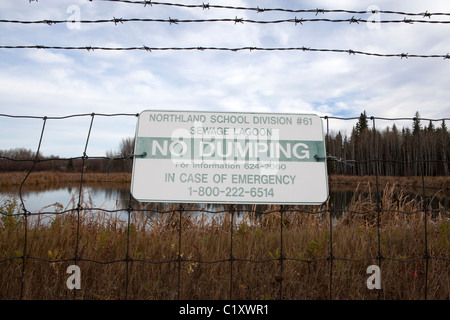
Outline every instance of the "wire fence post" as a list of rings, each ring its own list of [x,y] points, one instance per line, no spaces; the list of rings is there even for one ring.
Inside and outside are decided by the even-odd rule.
[[[177,259],[178,273],[177,294],[177,300],[180,300],[181,294],[181,263],[183,259],[182,256],[182,217],[184,209],[183,204],[180,204],[178,209],[179,215],[178,237],[178,255]]]
[[[81,217],[81,212],[84,210],[82,206],[83,181],[84,177],[85,167],[85,163],[88,158],[87,153],[87,149],[89,144],[90,136],[92,131],[93,123],[95,117],[95,113],[91,113],[91,119],[90,124],[87,136],[83,153],[81,165],[81,174],[79,187],[78,202],[76,210],[77,214],[77,221],[76,240],[74,258],[74,265],[78,265],[77,264],[81,257],[78,256],[79,248],[80,229]],[[73,293],[73,298],[76,299],[76,291],[74,288]]]
[[[425,268],[424,291],[424,300],[427,300],[428,288],[428,277],[429,261],[430,257],[428,251],[428,242],[427,219],[427,209],[425,187],[425,181],[424,177],[425,171],[425,166],[422,147],[420,131],[422,130],[417,130],[417,143],[419,152],[420,172],[421,176],[422,198],[422,208],[424,219],[424,237],[425,245],[424,252]],[[419,118],[414,117],[414,121],[418,123]]]
[[[279,262],[280,266],[279,285],[279,299],[282,300],[283,280],[283,263],[284,259],[283,242],[283,221],[284,205],[281,205],[279,210],[280,214],[280,253]]]
[[[129,252],[130,248],[130,238],[131,218],[131,214],[134,212],[133,207],[133,197],[130,189],[129,196],[127,212],[127,223],[128,221],[127,230],[127,239],[126,256],[125,260],[126,266],[126,282],[125,287],[126,285],[125,294],[125,299],[128,300],[129,278],[129,268],[130,262],[134,261],[133,260],[130,256]],[[135,154],[129,157],[134,161]],[[136,118],[138,118],[140,114],[135,114]]]
[[[22,255],[22,266],[21,279],[20,296],[20,300],[22,300],[24,295],[25,276],[25,272],[27,256],[27,251],[28,229],[28,217],[31,213],[26,209],[25,204],[23,197],[23,187],[27,179],[34,169],[37,163],[40,161],[39,156],[40,150],[45,129],[47,120],[47,116],[43,118],[43,123],[39,141],[34,160],[32,166],[22,181],[19,188],[19,195],[23,212],[24,220],[24,243]]]
[[[332,300],[332,289],[333,283],[332,279],[333,275],[333,262],[334,258],[333,251],[333,228],[334,206],[331,200],[331,185],[330,176],[327,171],[327,175],[328,183],[329,193],[327,201],[327,206],[329,218],[329,230],[330,236],[329,251],[329,255],[328,259],[330,264],[329,283],[329,300]],[[326,125],[326,142],[325,146],[327,150],[325,155],[328,155],[329,131],[329,117],[325,115]],[[326,160],[326,167],[328,172],[329,157],[326,157],[325,162]]]
[[[236,208],[234,204],[231,205],[230,216],[230,253],[229,257],[230,269],[229,290],[229,300],[232,300],[233,284],[233,263],[235,260],[233,253],[233,243],[234,223],[234,216]]]
[[[133,211],[132,202],[132,196],[130,191],[129,200],[127,211],[127,238],[126,255],[125,259],[126,269],[126,279],[125,287],[126,285],[125,292],[125,299],[128,300],[128,296],[129,278],[129,264],[131,260],[129,255],[130,241],[130,237],[131,219],[131,215]]]
[[[375,117],[373,116],[371,117],[373,128],[373,158],[375,162],[375,166],[376,188],[376,207],[377,227],[378,249],[377,256],[378,262],[378,266],[380,269],[381,274],[381,266],[383,258],[381,251],[381,236],[380,231],[382,205],[381,202],[379,188],[379,164],[377,142],[377,132],[375,122]],[[378,292],[378,299],[382,298],[381,297],[381,288]]]

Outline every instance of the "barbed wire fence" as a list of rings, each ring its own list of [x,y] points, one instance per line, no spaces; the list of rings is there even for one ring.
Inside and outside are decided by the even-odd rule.
[[[401,120],[417,120],[413,118],[405,117],[398,118],[370,117],[373,131],[372,142],[372,158],[364,161],[375,165],[377,248],[377,255],[358,259],[335,255],[333,244],[333,214],[345,212],[336,208],[332,201],[329,206],[318,210],[312,210],[282,206],[275,211],[252,212],[262,214],[278,213],[280,225],[280,245],[279,256],[268,259],[237,258],[234,254],[234,237],[236,233],[236,216],[239,209],[232,204],[227,211],[203,209],[204,213],[214,214],[221,213],[227,214],[230,222],[230,237],[229,258],[212,261],[186,258],[181,255],[183,239],[182,217],[187,212],[197,212],[198,208],[187,208],[180,204],[176,209],[166,210],[142,209],[134,206],[131,192],[127,206],[113,210],[83,207],[82,191],[84,186],[85,164],[88,159],[109,159],[108,157],[96,155],[92,156],[87,153],[95,118],[104,117],[135,117],[139,115],[126,113],[110,114],[94,113],[90,114],[73,114],[65,116],[37,116],[0,114],[0,118],[31,119],[43,121],[34,159],[17,159],[1,156],[2,160],[27,163],[30,165],[19,187],[19,196],[22,212],[16,213],[0,212],[3,217],[23,217],[24,240],[21,247],[21,254],[0,259],[0,265],[19,259],[21,263],[21,285],[19,299],[25,299],[26,274],[29,270],[29,262],[36,260],[51,264],[55,263],[72,262],[77,265],[81,262],[101,264],[125,264],[125,298],[130,297],[130,263],[137,262],[148,264],[174,264],[177,268],[177,298],[181,299],[182,266],[189,263],[229,265],[229,298],[233,299],[233,288],[235,276],[233,269],[234,263],[245,262],[259,264],[275,262],[279,264],[278,298],[283,300],[284,262],[293,261],[309,264],[323,262],[329,264],[328,293],[329,300],[334,298],[333,276],[336,272],[335,265],[337,261],[359,262],[376,260],[380,267],[384,261],[404,262],[423,261],[425,268],[423,298],[427,300],[429,291],[429,262],[438,261],[450,262],[449,256],[431,256],[428,244],[428,218],[435,213],[449,214],[449,207],[433,209],[427,200],[425,177],[423,166],[428,160],[424,159],[420,147],[422,143],[420,131],[416,138],[419,154],[421,185],[422,208],[413,212],[383,209],[380,194],[380,161],[377,146],[376,123],[380,120],[394,121]],[[67,118],[90,117],[90,121],[82,155],[69,158],[57,158],[62,161],[81,160],[77,202],[76,208],[59,211],[33,212],[28,209],[23,196],[27,181],[39,163],[55,160],[51,158],[40,159],[40,153],[48,121],[63,121]],[[343,13],[357,15],[347,19],[325,18],[309,18],[295,17],[287,19],[267,20],[246,19],[237,17],[224,19],[179,19],[170,17],[165,19],[135,18],[115,18],[76,21],[85,24],[113,24],[117,26],[126,23],[166,23],[172,25],[187,23],[279,24],[284,23],[299,26],[309,23],[345,23],[357,26],[361,23],[406,24],[450,24],[448,20],[431,20],[433,16],[448,17],[450,13],[440,12],[427,12],[418,13],[382,10],[372,10],[372,14],[381,13],[421,18],[407,18],[376,21],[357,17],[369,12],[340,9],[297,9],[246,7],[215,5],[207,3],[197,4],[188,4],[148,1],[110,0],[89,0],[100,2],[111,2],[141,6],[147,10],[154,6],[165,6],[206,10],[239,10],[259,13],[270,12],[299,13],[322,15],[329,13]],[[127,217],[126,254],[122,259],[114,260],[87,259],[80,255],[80,236],[81,214],[99,210],[108,214],[125,213]],[[178,215],[178,253],[176,259],[157,260],[133,258],[130,251],[131,217],[136,214],[151,212],[159,215],[172,214]],[[119,51],[228,51],[284,51],[342,53],[350,55],[362,55],[374,57],[429,58],[450,59],[450,54],[446,52],[436,54],[384,53],[334,48],[313,48],[305,46],[287,47],[258,47],[250,46],[232,47],[198,46],[186,47],[122,46],[112,47],[88,45],[84,46],[30,45],[0,45],[0,49]],[[29,251],[29,219],[36,216],[47,215],[62,215],[74,212],[76,216],[76,237],[72,256],[64,259],[51,259],[31,255]],[[286,256],[286,251],[283,245],[284,226],[283,219],[288,213],[304,213],[314,215],[327,215],[329,219],[329,233],[328,254],[320,258],[309,259]],[[386,256],[382,250],[381,239],[381,214],[390,212],[407,215],[424,213],[424,223],[423,236],[425,243],[422,255],[409,258]],[[69,22],[66,20],[47,19],[41,20],[23,20],[1,19],[0,24],[47,25],[51,26]],[[356,165],[363,162],[356,159],[343,159],[327,152],[326,163],[343,163],[347,165]],[[329,136],[331,128],[329,121],[354,121],[355,117],[332,117],[324,116],[323,120],[326,124],[326,135]],[[116,156],[115,160],[131,160],[135,155]],[[373,210],[351,212],[360,215],[374,214]],[[420,119],[433,122],[450,120],[449,118],[435,119]],[[414,161],[400,162],[403,166]],[[448,165],[449,160],[440,161]],[[72,297],[76,299],[76,289]],[[30,3],[38,1],[29,0]]]
[[[315,16],[329,14],[343,13],[356,15],[375,14],[384,14],[420,17],[423,19],[415,19],[407,18],[390,20],[357,18],[353,17],[344,19],[328,18],[301,18],[295,17],[287,19],[265,20],[258,20],[233,17],[235,18],[188,19],[168,18],[164,19],[146,18],[121,18],[114,17],[107,19],[84,20],[80,19],[75,21],[50,19],[32,20],[0,19],[0,24],[12,24],[33,25],[46,24],[50,26],[60,24],[111,24],[118,25],[131,22],[148,23],[167,23],[171,25],[176,25],[186,23],[227,23],[242,24],[246,23],[255,24],[277,24],[288,23],[298,25],[309,23],[346,23],[356,25],[363,24],[428,24],[449,24],[450,20],[432,20],[432,16],[449,17],[450,13],[446,12],[424,12],[418,13],[376,9],[363,11],[340,9],[325,9],[321,8],[307,9],[265,8],[222,5],[216,5],[207,3],[197,4],[189,4],[149,1],[108,0],[88,0],[92,2],[103,2],[140,5],[144,8],[156,6],[209,10],[213,9],[222,10],[244,11],[262,13],[270,12],[315,14]],[[331,48],[313,48],[309,46],[283,47],[246,46],[234,47],[201,46],[183,47],[155,47],[150,45],[132,46],[125,47],[119,46],[114,47],[87,45],[80,46],[37,45],[0,45],[0,49],[49,49],[53,50],[122,51],[145,51],[149,52],[156,51],[229,51],[233,52],[244,51],[293,51],[312,52],[345,53],[351,55],[363,55],[375,57],[425,58],[437,58],[450,59],[450,53],[432,54],[411,54],[406,52],[396,53],[389,53],[371,52],[351,49]],[[39,1],[29,0],[30,3]]]
[[[378,261],[378,266],[387,261],[393,261],[406,263],[416,261],[423,261],[425,268],[423,298],[427,299],[429,290],[428,283],[429,262],[435,260],[450,262],[450,256],[431,256],[427,243],[428,235],[428,220],[433,214],[440,213],[447,216],[450,212],[448,207],[432,209],[425,192],[427,188],[422,169],[421,174],[421,193],[422,208],[412,212],[383,209],[380,196],[379,169],[375,171],[375,184],[376,210],[356,211],[350,212],[359,215],[367,215],[376,214],[377,242],[377,256],[370,256],[358,259],[335,255],[333,248],[333,233],[334,229],[332,221],[335,214],[344,213],[345,209],[336,208],[332,201],[328,201],[328,205],[318,210],[311,210],[307,208],[293,208],[283,205],[274,211],[255,211],[251,213],[266,214],[275,213],[279,214],[280,229],[279,233],[280,239],[279,256],[266,259],[238,258],[234,256],[233,251],[237,224],[235,219],[240,210],[233,204],[229,205],[226,210],[220,209],[202,209],[202,213],[213,214],[226,213],[230,222],[230,237],[229,258],[215,261],[184,258],[181,253],[184,232],[182,223],[184,214],[191,212],[198,212],[199,208],[190,208],[180,204],[174,209],[167,210],[143,209],[134,205],[131,192],[126,206],[112,210],[100,208],[83,207],[82,192],[84,184],[85,162],[89,159],[108,159],[103,156],[90,156],[87,152],[91,137],[94,120],[100,117],[137,117],[137,114],[78,114],[56,117],[21,116],[0,114],[0,118],[32,119],[42,121],[42,125],[34,159],[15,159],[1,156],[2,160],[26,162],[30,163],[30,168],[26,173],[20,186],[18,195],[21,205],[21,212],[14,213],[0,212],[3,217],[23,217],[24,240],[21,250],[21,255],[8,257],[0,261],[0,265],[18,259],[22,261],[21,268],[21,287],[19,299],[24,299],[24,288],[30,261],[36,260],[52,264],[72,261],[75,266],[81,262],[101,264],[112,264],[123,263],[125,267],[125,299],[129,298],[129,263],[137,262],[147,264],[173,264],[177,266],[177,298],[181,299],[182,266],[190,263],[203,264],[229,264],[229,298],[233,300],[233,286],[234,282],[233,265],[240,262],[263,264],[279,262],[279,291],[278,298],[283,300],[283,264],[288,261],[302,262],[308,265],[321,262],[329,264],[329,299],[333,299],[333,277],[336,272],[333,267],[336,261],[358,262],[371,261]],[[85,141],[83,154],[75,158],[58,159],[63,160],[78,159],[82,162],[79,173],[77,204],[74,208],[61,211],[32,212],[28,209],[23,197],[23,192],[26,187],[28,177],[32,174],[39,163],[53,160],[49,158],[40,159],[40,153],[43,139],[46,133],[46,125],[48,121],[60,121],[76,117],[91,117]],[[122,259],[107,261],[85,258],[80,255],[80,218],[82,213],[87,213],[99,210],[108,214],[123,213],[127,216],[126,254]],[[133,258],[130,252],[130,232],[132,215],[151,213],[162,215],[178,214],[178,254],[176,259],[157,260]],[[28,240],[29,219],[41,215],[65,215],[73,212],[76,216],[76,237],[72,257],[61,259],[52,259],[30,255],[28,248]],[[328,255],[320,258],[308,259],[286,256],[283,244],[284,218],[291,213],[304,213],[314,215],[327,215],[329,219],[329,231]],[[381,221],[380,216],[385,213],[393,213],[407,215],[424,214],[424,223],[423,235],[425,242],[422,255],[406,258],[385,255],[382,250],[381,239]],[[372,138],[373,157],[367,161],[374,163],[379,168],[379,158],[377,148],[376,121],[388,119],[381,117],[370,117],[373,131]],[[353,117],[349,118],[323,116],[321,120],[325,123],[326,137],[330,134],[330,120],[337,121],[353,121],[358,118]],[[338,162],[342,160],[327,152],[326,163]],[[116,160],[128,160],[133,159],[135,155],[131,154],[121,157],[115,157]],[[419,132],[415,141],[420,151],[421,139]],[[417,118],[389,118],[389,120],[417,120]],[[357,164],[357,160],[351,159],[347,162],[352,165]],[[428,119],[434,121],[450,120],[449,118]],[[423,168],[425,161],[421,155],[420,160]],[[74,300],[76,297],[76,290],[74,290]]]

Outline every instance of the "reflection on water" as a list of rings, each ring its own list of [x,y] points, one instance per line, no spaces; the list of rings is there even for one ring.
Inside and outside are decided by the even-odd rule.
[[[83,208],[99,208],[107,210],[124,210],[119,212],[125,220],[127,213],[130,203],[130,184],[91,185],[87,183],[83,187],[80,195],[79,186],[73,185],[58,185],[42,187],[28,188],[23,189],[22,196],[26,209],[30,212],[40,212],[49,213],[57,211],[75,209],[80,200]],[[355,195],[355,188],[344,188],[340,186],[332,186],[330,189],[330,196],[329,203],[333,205],[334,209],[339,212],[346,209],[354,196],[373,194],[373,199],[376,199],[373,191],[359,190]],[[426,195],[427,203],[431,204],[432,209],[436,209],[440,207],[449,208],[449,195],[448,191],[436,190],[429,188]],[[145,205],[132,201],[132,208],[137,209],[170,210],[174,208],[174,204],[162,203],[158,204],[154,203]],[[252,210],[263,211],[267,209],[267,206],[242,205],[236,207],[238,214],[240,210]],[[17,187],[16,190],[0,191],[0,199],[11,196],[19,200],[19,191]],[[414,199],[421,200],[421,190],[411,190],[402,195],[407,196],[412,200]],[[225,210],[222,208],[218,208],[213,205],[198,205],[194,208],[203,209],[208,209],[212,211]],[[398,195],[394,193],[394,202]]]

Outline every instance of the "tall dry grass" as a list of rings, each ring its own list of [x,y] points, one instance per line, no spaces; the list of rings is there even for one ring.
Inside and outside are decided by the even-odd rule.
[[[401,195],[393,197],[396,186],[387,185],[379,201],[366,192],[370,185],[365,185],[355,196],[346,212],[340,217],[330,216],[328,205],[302,208],[313,212],[300,212],[301,207],[289,208],[281,215],[276,206],[266,208],[264,213],[242,210],[233,214],[233,225],[227,207],[219,208],[217,213],[210,213],[185,207],[180,215],[178,205],[168,209],[167,213],[159,214],[146,211],[130,213],[130,223],[117,213],[81,211],[79,217],[75,211],[48,216],[47,220],[29,219],[27,230],[23,299],[173,299],[228,299],[230,295],[234,299],[327,299],[334,299],[424,299],[426,286],[428,299],[450,299],[450,225],[448,209],[431,214],[422,211],[423,206],[420,200]],[[0,239],[0,299],[16,299],[20,296],[22,275],[25,234],[24,222],[21,217],[8,215],[19,210],[16,202],[8,200],[2,203],[2,211],[10,214],[1,216]],[[380,291],[366,289],[367,267],[377,263],[378,247],[382,255],[382,287]],[[73,264],[75,255],[82,260],[77,262],[81,269],[81,288],[74,293],[66,287],[67,267]],[[447,259],[430,259],[427,267],[423,258],[427,244],[429,256]],[[85,195],[83,207],[89,207],[90,197]],[[378,216],[376,209],[379,202],[384,211]],[[236,261],[229,262],[231,252]],[[335,259],[330,262],[330,249]],[[427,223],[427,234],[425,239],[425,219]],[[280,261],[282,246],[284,260]],[[61,212],[68,208],[56,207]],[[179,228],[181,223],[181,248]],[[182,260],[177,260],[180,252]]]

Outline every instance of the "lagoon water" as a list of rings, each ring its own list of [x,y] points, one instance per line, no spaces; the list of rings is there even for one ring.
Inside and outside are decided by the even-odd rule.
[[[22,199],[27,210],[31,212],[54,212],[56,207],[62,207],[63,210],[70,209],[77,206],[79,199],[79,186],[68,186],[50,186],[47,188],[39,190],[26,190],[26,187],[22,192]],[[82,187],[81,198],[82,202],[93,208],[100,208],[110,210],[114,210],[122,208],[127,208],[128,202],[130,197],[129,190],[120,185],[118,186],[102,186],[104,187],[86,185]],[[20,202],[19,190],[9,190],[7,191],[0,191],[0,199],[11,197],[15,198]]]
[[[59,186],[48,186],[39,189],[35,188],[31,189],[23,188],[22,193],[22,197],[25,206],[28,211],[33,213],[46,212],[52,212],[64,210],[69,210],[77,207],[79,199],[79,186],[75,185],[61,185]],[[82,189],[81,198],[83,204],[82,208],[99,208],[109,210],[119,210],[128,208],[130,199],[130,186],[127,184],[95,185],[84,184]],[[354,189],[345,189],[337,187],[332,187],[330,195],[330,200],[333,204],[335,210],[345,210],[354,195]],[[450,196],[449,191],[428,190],[427,198],[432,200],[432,208],[444,207],[448,209]],[[0,190],[0,201],[7,198],[13,197],[20,203],[19,189],[16,188],[8,190]],[[420,200],[420,191],[408,193],[412,200],[416,197]],[[124,216],[126,216],[126,211],[121,211]],[[133,206],[137,205],[134,201]]]

